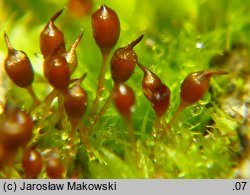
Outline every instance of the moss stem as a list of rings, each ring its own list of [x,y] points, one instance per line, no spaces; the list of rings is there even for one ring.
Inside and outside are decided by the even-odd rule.
[[[132,147],[132,153],[134,157],[136,167],[138,172],[138,176],[141,177],[142,177],[142,169],[140,167],[140,155],[137,150],[135,134],[134,132],[135,132],[133,127],[131,117],[124,117],[125,122],[127,127],[128,133],[128,137]]]
[[[96,125],[99,121],[100,119],[105,113],[109,107],[113,99],[113,95],[114,89],[113,87],[112,91],[111,91],[109,96],[101,109],[98,114],[97,114],[89,120],[91,120],[91,123],[89,127],[87,128],[87,132],[91,132],[95,124]]]
[[[64,105],[64,98],[62,94],[59,94],[58,97],[58,104],[59,114],[61,122],[61,124],[64,130],[65,128],[66,130],[67,124],[67,119],[65,110]]]
[[[35,93],[31,84],[30,86],[26,87],[26,89],[32,98],[33,100],[33,104],[34,106],[38,106],[41,102]]]
[[[156,138],[160,135],[161,123],[161,117],[156,117],[154,125],[153,124],[153,129],[152,136]]]
[[[92,110],[90,116],[91,119],[96,113],[98,106],[100,102],[100,97],[103,90],[105,76],[107,64],[107,60],[109,55],[108,53],[103,53],[102,56],[102,64],[101,71],[100,75],[98,79],[98,84],[97,88],[96,95],[93,105]]]

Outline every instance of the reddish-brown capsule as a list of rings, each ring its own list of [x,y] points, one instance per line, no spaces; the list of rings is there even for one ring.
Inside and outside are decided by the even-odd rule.
[[[5,145],[0,142],[0,171],[3,165],[4,166],[6,159],[6,158],[8,155],[7,156],[7,151],[5,147]]]
[[[67,52],[65,53],[65,57],[67,61],[70,71],[71,75],[74,72],[78,64],[77,56],[76,54],[76,50],[78,46],[78,45],[80,42],[83,35],[83,32],[81,32]]]
[[[64,48],[64,52],[66,51],[65,47],[64,34],[55,26],[54,21],[60,16],[63,11],[63,9],[59,11],[52,16],[49,21],[46,25],[42,32],[40,34],[40,49],[43,56],[45,58],[55,51],[59,46]]]
[[[134,41],[129,44],[125,47],[120,48],[116,50],[112,57],[111,62],[111,71],[112,79],[116,82],[124,82],[128,80],[133,73],[138,59],[136,54],[134,50],[133,49],[142,39],[144,35],[142,35]]]
[[[6,33],[4,33],[4,37],[8,50],[8,55],[6,59],[5,58],[4,66],[7,73],[10,78],[17,86],[25,88],[31,85],[33,81],[34,77],[34,74],[32,66],[30,61],[28,57],[25,52],[19,50],[15,50],[12,46],[10,42]]]
[[[60,90],[66,90],[70,82],[70,70],[66,59],[64,54],[61,53],[61,51],[58,51],[46,58],[44,62],[44,74],[46,78],[47,78],[49,82],[55,89]]]
[[[93,13],[92,17],[92,21],[93,35],[96,43],[99,47],[103,55],[104,54],[108,54],[118,41],[120,33],[120,24],[119,19],[115,11],[104,5],[102,5],[98,10]]]
[[[12,165],[13,161],[14,163],[16,152],[17,152],[17,148],[15,147],[11,147],[7,146],[3,143],[0,140],[0,171],[1,169],[1,168],[5,166]]]
[[[69,0],[68,7],[69,11],[73,17],[78,18],[83,17],[90,13],[91,10],[93,6],[93,1],[91,0]]]
[[[82,81],[84,77],[83,77],[76,82],[74,86],[70,88],[64,96],[64,104],[65,110],[67,114],[70,118],[74,118],[81,119],[84,114],[86,110],[87,104],[87,94],[83,88],[81,86]]]
[[[135,102],[135,98],[133,90],[127,85],[123,83],[116,83],[114,87],[113,97],[114,103],[116,107],[116,108],[120,113],[122,116],[128,119],[130,118],[132,111],[133,113],[133,109]]]
[[[194,72],[190,73],[184,80],[181,85],[181,104],[187,106],[196,102],[201,99],[208,90],[210,85],[210,78],[215,75],[223,75],[228,74],[228,72],[219,70],[204,70],[206,71],[202,71]]]
[[[143,70],[144,74],[144,76],[142,82],[142,87],[144,94],[149,101],[150,101],[155,112],[157,116],[157,117],[161,117],[167,110],[169,106],[170,102],[170,97],[171,93],[169,88],[161,82],[160,78],[144,66],[142,64],[138,63],[138,66]]]
[[[37,178],[40,173],[42,169],[42,158],[40,152],[34,149],[26,149],[24,152],[22,160],[22,167],[25,173],[27,178],[32,179],[33,179]]]
[[[7,146],[9,148],[17,147],[26,145],[30,140],[32,136],[33,121],[32,120],[30,116],[26,113],[18,109],[14,109],[16,110],[9,111],[6,113],[6,117],[2,123],[0,125],[0,142]]]
[[[49,155],[46,160],[46,173],[49,178],[54,179],[61,179],[62,177],[64,168],[63,165],[62,161],[60,160],[57,154],[53,153],[54,154],[49,154]]]

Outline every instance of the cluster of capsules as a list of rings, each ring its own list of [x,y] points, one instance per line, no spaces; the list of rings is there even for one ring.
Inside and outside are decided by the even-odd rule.
[[[132,146],[133,153],[136,155],[136,141],[131,123],[131,116],[135,102],[135,96],[132,88],[125,83],[132,75],[136,66],[140,68],[144,75],[142,79],[142,89],[145,96],[150,102],[159,122],[168,109],[170,102],[170,90],[161,80],[157,75],[140,63],[134,48],[142,40],[144,35],[139,36],[138,38],[127,45],[116,50],[113,54],[110,63],[111,76],[114,84],[109,97],[103,107],[99,109],[100,97],[103,91],[104,78],[106,70],[107,60],[112,50],[118,41],[120,34],[120,24],[118,16],[115,11],[105,5],[103,5],[92,14],[92,19],[93,37],[102,54],[102,65],[97,88],[96,95],[89,118],[95,122],[85,129],[85,137],[88,137],[94,123],[95,125],[107,109],[110,102],[113,102],[117,110],[124,119],[128,127],[128,133]],[[65,46],[64,34],[54,23],[57,18],[62,14],[63,10],[60,10],[52,16],[40,34],[40,49],[43,56],[43,72],[44,76],[53,88],[53,91],[47,96],[43,102],[49,108],[54,98],[58,97],[59,104],[59,112],[63,112],[67,114],[67,119],[70,121],[71,127],[70,137],[73,141],[76,129],[81,127],[82,123],[82,118],[86,110],[87,104],[87,94],[81,85],[86,75],[76,79],[71,78],[78,65],[76,50],[83,35],[82,31],[68,50]],[[23,149],[22,167],[26,178],[37,178],[41,171],[45,160],[46,173],[49,178],[61,178],[65,177],[65,166],[56,151],[51,151],[46,153],[45,157],[30,143],[32,138],[32,131],[34,124],[29,114],[18,108],[6,108],[4,113],[0,121],[0,169],[4,169],[10,167],[15,160],[15,154],[19,148]],[[6,33],[4,33],[4,37],[8,50],[8,54],[4,63],[4,67],[9,78],[18,86],[26,89],[34,100],[34,106],[39,106],[41,102],[37,97],[32,87],[32,83],[34,79],[34,72],[30,61],[25,52],[13,48]],[[181,101],[178,109],[176,113],[178,113],[186,107],[200,100],[207,91],[210,84],[210,78],[215,75],[223,75],[228,73],[220,70],[205,70],[191,73],[184,79],[181,85],[180,92]],[[173,117],[169,124],[173,122],[175,117]]]
[[[63,97],[64,101],[64,109],[68,116],[73,127],[77,120],[78,123],[85,110],[87,105],[87,95],[80,85],[85,75],[79,79],[75,79],[72,86],[68,86],[73,82],[70,78],[77,65],[76,48],[82,37],[82,32],[77,38],[70,48],[66,52],[64,37],[63,33],[55,26],[54,22],[58,16],[60,16],[63,10],[59,10],[55,15],[53,15],[40,34],[40,49],[44,59],[43,66],[44,75],[50,84],[54,89],[43,102],[48,108],[55,97]],[[29,143],[32,140],[34,124],[29,114],[19,108],[9,108],[7,104],[6,106],[5,112],[1,119],[0,132],[0,167],[9,167],[13,164],[16,152],[19,148],[23,148],[23,153],[22,166],[27,178],[36,178],[42,170],[43,160],[41,153]],[[9,78],[19,87],[27,89],[27,90],[33,99],[34,107],[38,106],[42,103],[37,97],[32,87],[32,85],[34,78],[34,71],[27,55],[24,51],[14,49],[12,46],[6,33],[4,31],[4,37],[8,50],[8,54],[4,63],[4,67]],[[56,151],[50,151],[45,155],[46,167],[46,173],[49,178],[62,178],[63,172],[63,164]]]

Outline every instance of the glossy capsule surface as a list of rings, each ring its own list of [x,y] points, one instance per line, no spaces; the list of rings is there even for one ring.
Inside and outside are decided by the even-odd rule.
[[[51,155],[47,157],[46,161],[46,165],[45,170],[48,177],[52,179],[61,179],[63,177],[63,173],[64,169],[62,161],[59,159],[57,155],[51,154]]]
[[[24,51],[14,49],[12,46],[6,33],[4,33],[4,37],[6,45],[8,49],[8,53],[7,57],[4,62],[4,67],[6,72],[10,78],[16,85],[20,87],[25,88],[31,85],[34,79],[34,72],[30,61],[27,55]]]
[[[142,35],[134,41],[127,45],[127,46],[120,48],[115,51],[113,55],[110,63],[111,67],[111,71],[112,79],[116,82],[124,82],[128,80],[130,78],[134,71],[138,58],[136,52],[132,49],[142,40],[143,36],[144,35]]]
[[[63,32],[54,24],[55,20],[62,14],[63,10],[62,8],[61,10],[60,10],[52,16],[40,34],[40,49],[44,59],[47,57],[56,50],[59,46],[63,48],[64,52],[66,51],[65,45],[64,36]]]
[[[22,163],[22,167],[26,175],[26,178],[33,179],[37,178],[40,173],[41,172],[43,163],[42,162],[42,157],[39,151],[38,151],[34,149],[26,149],[23,154]]]
[[[196,102],[202,98],[208,90],[210,86],[210,80],[212,76],[219,75],[223,75],[228,74],[228,72],[220,70],[204,70],[206,71],[202,71],[194,72],[190,73],[184,80],[181,85],[181,101],[186,104],[192,104]]]
[[[94,12],[92,16],[92,23],[93,35],[96,43],[99,47],[103,54],[105,54],[109,53],[111,49],[115,46],[119,38],[120,32],[120,24],[118,16],[115,11],[105,5],[102,5],[99,9]]]
[[[0,125],[0,142],[6,146],[8,148],[23,146],[25,146],[30,140],[32,136],[33,121],[32,120],[28,113],[24,112],[19,109],[13,109],[15,110],[8,111],[3,121]]]
[[[133,90],[127,85],[123,83],[118,83],[120,84],[115,84],[114,89],[113,97],[114,103],[116,107],[116,108],[122,116],[126,118],[130,118],[132,111],[133,113],[133,109],[135,102],[135,98]]]
[[[46,78],[47,78],[49,82],[55,89],[59,90],[63,90],[67,89],[70,82],[70,70],[66,59],[64,54],[59,51],[58,51],[46,58],[44,62],[44,74]]]
[[[77,82],[73,87],[69,88],[67,92],[64,96],[64,105],[66,112],[69,117],[76,118],[81,118],[84,114],[86,110],[87,106],[87,94],[83,88],[81,86],[81,81],[77,81]]]
[[[169,88],[164,84],[162,82],[158,76],[141,64],[139,62],[138,65],[144,73],[143,79],[142,82],[142,88],[143,92],[146,97],[151,103],[154,110],[157,116],[160,117],[166,112],[169,106],[170,102],[170,97],[171,93]]]

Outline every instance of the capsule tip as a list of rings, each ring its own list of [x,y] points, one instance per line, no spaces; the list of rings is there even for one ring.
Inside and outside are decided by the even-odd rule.
[[[85,78],[86,78],[87,74],[88,73],[84,73],[80,78],[74,80],[76,81],[75,85],[77,86],[80,86]]]
[[[81,30],[81,31],[77,38],[78,42],[82,39],[83,34],[83,30]]]
[[[107,6],[104,4],[103,3],[100,7],[100,9],[105,10],[106,10]]]
[[[145,73],[149,72],[148,71],[146,67],[139,62],[137,60],[137,64],[141,70]]]
[[[229,72],[222,70],[207,70],[209,71],[204,71],[203,75],[206,76],[211,77],[212,76],[216,76],[217,74],[217,76],[221,75],[225,75],[229,74]]]
[[[142,35],[135,40],[131,42],[128,46],[129,49],[133,49],[140,41],[141,43],[142,38],[143,40],[144,34],[144,32]]]
[[[50,19],[50,21],[54,22],[57,18],[61,15],[65,8],[62,8],[62,9],[55,13]]]
[[[4,39],[7,47],[9,51],[14,50],[14,49],[11,44],[8,37],[7,33],[4,31]]]

